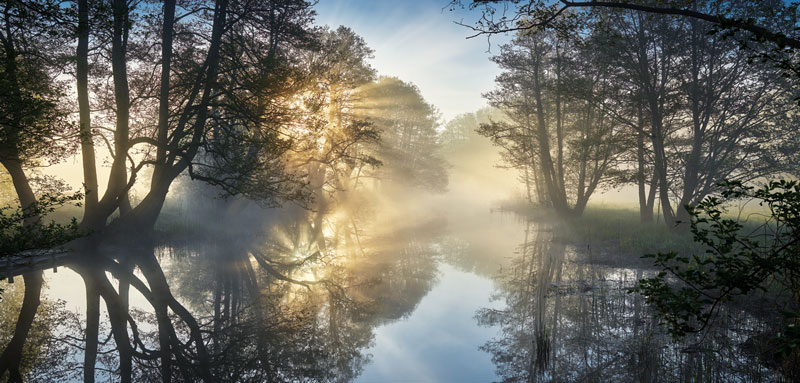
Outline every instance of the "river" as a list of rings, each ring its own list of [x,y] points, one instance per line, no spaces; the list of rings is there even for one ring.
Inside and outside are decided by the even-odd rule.
[[[644,267],[629,267],[617,257],[609,263],[604,252],[564,238],[560,227],[481,207],[414,216],[376,211],[362,217],[339,212],[321,218],[297,209],[273,210],[269,219],[197,233],[163,236],[152,248],[174,297],[188,310],[201,328],[209,372],[220,381],[342,381],[373,382],[616,381],[620,382],[695,381],[773,381],[779,378],[755,341],[768,325],[750,310],[726,308],[716,330],[701,339],[673,342],[660,326],[641,296],[627,292],[637,280],[653,272]],[[32,331],[30,381],[81,381],[86,302],[83,278],[67,266],[48,271],[39,321]],[[131,287],[128,311],[136,324],[143,355],[158,349],[164,325],[158,322],[150,299]],[[178,382],[201,367],[190,359],[201,358],[191,343],[191,329],[174,309],[169,312],[176,339],[173,376]],[[106,311],[101,312],[98,381],[115,381],[119,362]],[[8,339],[21,298],[21,283],[4,283],[2,337]],[[134,381],[160,381],[157,358],[133,357]],[[143,282],[148,276],[138,269],[133,274]]]

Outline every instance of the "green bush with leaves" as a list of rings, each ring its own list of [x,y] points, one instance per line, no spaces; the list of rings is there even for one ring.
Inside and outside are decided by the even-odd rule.
[[[67,203],[79,203],[83,194],[77,193],[72,195],[42,195],[34,206],[25,209],[10,206],[0,207],[0,259],[12,256],[23,255],[27,252],[37,250],[47,250],[55,248],[81,236],[77,221],[74,217],[68,224],[59,224],[54,221],[43,222],[43,217],[53,212],[59,207]]]
[[[688,256],[673,252],[650,254],[643,257],[654,259],[656,266],[662,269],[655,277],[642,279],[632,291],[643,294],[649,303],[655,307],[660,319],[673,337],[680,338],[690,333],[702,332],[709,324],[724,302],[758,292],[788,291],[791,295],[789,303],[783,310],[785,328],[776,337],[779,355],[785,357],[792,353],[800,342],[800,315],[796,312],[800,303],[800,185],[797,181],[772,181],[758,189],[738,182],[726,182],[722,184],[721,198],[707,197],[695,206],[689,206],[691,230],[695,241],[706,246],[705,254]],[[725,203],[742,199],[753,199],[770,211],[757,227],[725,215]]]

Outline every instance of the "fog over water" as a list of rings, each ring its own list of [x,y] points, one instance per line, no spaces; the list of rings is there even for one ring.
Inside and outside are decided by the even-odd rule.
[[[649,1],[295,0],[18,0],[0,2],[0,382],[161,382],[314,383],[321,382],[543,382],[704,383],[800,381],[800,58],[800,5],[778,0]]]

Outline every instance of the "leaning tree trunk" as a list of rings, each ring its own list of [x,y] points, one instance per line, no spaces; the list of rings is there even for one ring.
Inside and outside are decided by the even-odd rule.
[[[637,123],[638,128],[637,135],[637,180],[640,216],[641,223],[653,223],[653,207],[652,203],[655,195],[655,186],[653,182],[650,183],[650,189],[648,194],[647,187],[647,181],[645,152],[644,141],[644,120],[642,107],[640,104],[637,109],[638,114]],[[655,180],[655,176],[652,178]]]
[[[21,153],[19,138],[20,130],[24,129],[23,117],[17,108],[12,108],[9,117],[12,123],[4,127],[5,131],[4,144],[0,151],[0,162],[6,169],[10,176],[22,210],[26,217],[23,218],[23,224],[26,230],[35,230],[34,225],[39,222],[40,217],[36,208],[37,200],[22,166]],[[22,362],[22,351],[40,304],[40,297],[43,281],[43,271],[33,271],[23,274],[25,292],[21,309],[12,339],[0,355],[0,378],[8,371],[10,381],[22,381],[20,366]],[[23,102],[17,75],[18,52],[9,31],[3,40],[4,59],[3,68],[7,82],[4,91],[8,93],[13,102],[19,104]]]
[[[40,295],[43,283],[43,271],[33,271],[23,274],[25,290],[22,306],[12,338],[0,356],[0,378],[7,372],[9,373],[9,382],[23,382],[20,370],[20,365],[22,364],[23,348],[33,324],[37,310],[40,304]]]

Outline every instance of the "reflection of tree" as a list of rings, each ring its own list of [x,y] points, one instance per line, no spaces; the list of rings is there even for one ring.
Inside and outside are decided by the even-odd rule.
[[[754,340],[765,325],[763,321],[740,309],[729,308],[722,323],[717,323],[717,330],[705,337],[686,344],[671,343],[668,336],[659,328],[641,296],[626,292],[644,274],[641,270],[599,267],[580,259],[575,249],[558,240],[552,229],[529,223],[520,253],[513,263],[498,276],[500,290],[496,296],[507,304],[504,310],[483,309],[475,316],[481,325],[499,326],[500,334],[481,348],[491,354],[499,375],[504,382],[631,381],[636,382],[713,381],[773,381],[776,377],[759,359]]]
[[[371,301],[374,309],[373,320],[380,322],[395,320],[405,317],[411,313],[419,302],[430,290],[436,282],[437,265],[434,256],[433,242],[441,235],[441,224],[434,221],[415,227],[395,230],[389,234],[375,236],[364,242],[364,247],[373,250],[366,254],[359,254],[347,269],[348,274],[359,277],[360,281],[354,294]]]
[[[217,234],[204,230],[201,238],[168,238],[155,247],[150,241],[127,247],[125,253],[116,248],[91,249],[99,253],[125,254],[117,258],[94,256],[91,263],[75,260],[68,266],[83,278],[88,293],[85,319],[43,299],[23,357],[26,375],[33,381],[58,381],[79,376],[82,355],[84,377],[102,376],[103,380],[147,382],[188,381],[276,382],[349,381],[357,377],[370,357],[362,351],[371,345],[375,326],[409,315],[434,284],[436,275],[435,241],[441,234],[437,223],[404,229],[384,228],[347,214],[333,214],[320,219],[313,213],[284,214],[269,223],[254,221],[255,230],[225,230]],[[22,298],[22,289],[9,289],[2,304],[0,340],[9,338]],[[129,303],[128,290],[142,297]],[[105,302],[107,317],[101,310],[101,301]],[[115,260],[130,259],[130,265]]]
[[[41,297],[34,322],[29,331],[27,341],[22,349],[20,369],[19,373],[29,381],[42,382],[60,382],[75,378],[77,373],[71,360],[74,356],[74,351],[70,347],[69,339],[58,339],[57,332],[70,330],[64,323],[74,323],[75,315],[65,309],[65,301],[51,301],[45,297]],[[17,317],[22,305],[24,290],[24,286],[17,284],[4,284],[3,283],[3,298],[0,302],[0,344],[7,344],[14,334]],[[2,376],[0,381],[5,381],[9,376]]]
[[[436,272],[431,243],[438,233],[430,227],[395,231],[390,234],[364,237],[363,232],[376,232],[370,227],[355,229],[355,223],[346,215],[319,220],[311,213],[287,218],[271,225],[266,236],[218,238],[206,241],[190,241],[191,245],[167,253],[175,255],[166,267],[172,289],[190,308],[208,333],[212,375],[226,381],[350,381],[359,375],[368,357],[361,351],[371,344],[375,327],[381,323],[408,315],[433,285]],[[320,248],[314,221],[322,221],[327,224],[324,250]],[[156,322],[152,314],[143,314],[141,318]],[[158,335],[150,334],[154,342]]]

